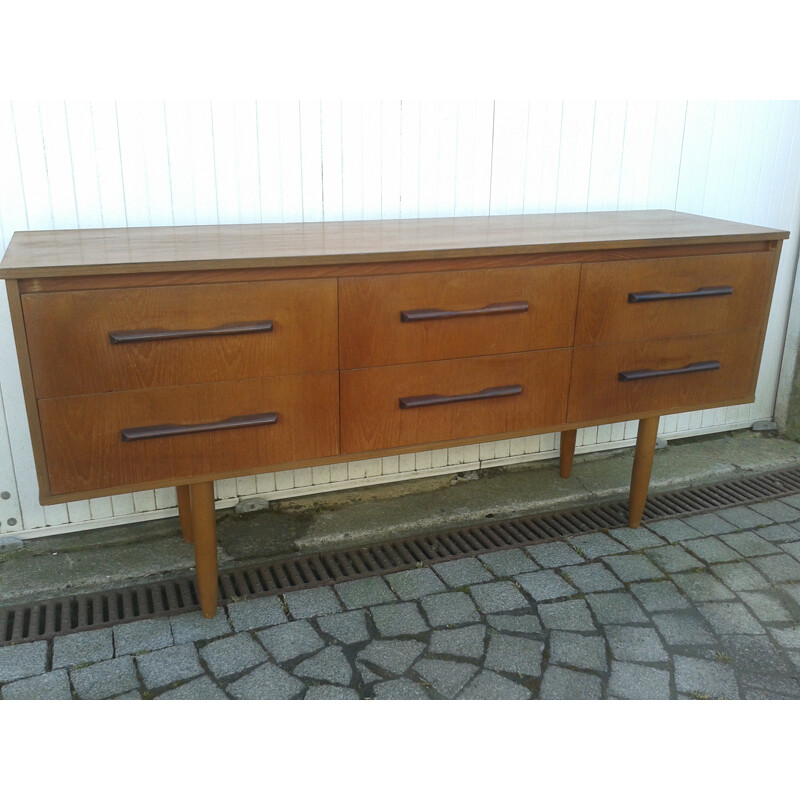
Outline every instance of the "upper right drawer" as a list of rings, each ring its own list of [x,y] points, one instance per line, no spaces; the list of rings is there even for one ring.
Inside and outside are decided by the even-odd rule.
[[[575,339],[576,345],[655,338],[667,336],[760,327],[766,324],[774,277],[774,252],[761,252],[589,263],[582,266]]]
[[[340,366],[344,369],[420,362],[572,346],[580,269],[580,264],[553,265],[421,273],[339,279]]]

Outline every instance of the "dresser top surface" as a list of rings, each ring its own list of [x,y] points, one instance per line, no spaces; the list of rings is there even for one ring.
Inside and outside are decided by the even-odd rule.
[[[667,210],[646,210],[359,221],[67,230],[15,232],[0,266],[0,278],[14,278],[195,269],[220,269],[226,266],[247,267],[293,266],[392,261],[415,259],[576,251],[649,246],[787,239],[789,232]]]

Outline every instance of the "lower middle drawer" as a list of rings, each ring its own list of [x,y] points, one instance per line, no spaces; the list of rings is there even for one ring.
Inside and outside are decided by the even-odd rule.
[[[253,470],[276,464],[335,455],[339,445],[338,372],[319,373],[40,400],[39,409],[51,495],[58,495],[158,481],[176,481],[203,475]]]
[[[341,372],[341,401],[342,453],[364,452],[473,437],[487,436],[559,425],[565,421],[571,357],[570,347],[497,356],[456,359],[405,365],[348,370]]]

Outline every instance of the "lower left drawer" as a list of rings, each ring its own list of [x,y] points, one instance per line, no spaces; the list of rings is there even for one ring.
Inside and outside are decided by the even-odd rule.
[[[335,455],[339,446],[338,372],[319,373],[40,400],[38,404],[51,496],[157,482],[183,481],[194,476],[253,470],[277,464]]]

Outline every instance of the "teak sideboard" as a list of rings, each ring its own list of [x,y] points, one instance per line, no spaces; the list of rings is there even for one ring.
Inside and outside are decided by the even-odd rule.
[[[347,222],[15,232],[0,268],[6,280],[42,502],[46,504],[175,485],[183,536],[194,543],[199,597],[205,616],[216,614],[217,574],[213,479],[557,431],[561,433],[561,476],[570,475],[576,428],[637,418],[640,422],[630,492],[630,526],[639,526],[645,503],[660,415],[753,401],[780,249],[788,232],[668,211],[633,211]]]

